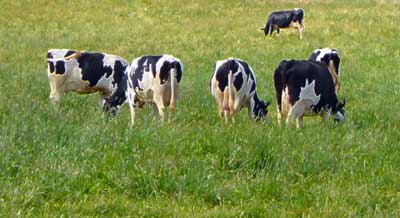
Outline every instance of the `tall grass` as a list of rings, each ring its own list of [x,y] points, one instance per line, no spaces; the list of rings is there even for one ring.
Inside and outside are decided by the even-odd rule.
[[[367,1],[310,1],[306,4],[293,1],[174,1],[152,1],[144,0],[131,2],[99,1],[10,1],[1,3],[0,22],[0,217],[11,217],[234,217],[396,217],[400,215],[399,95],[400,91],[398,21],[400,14],[397,2]],[[103,116],[95,95],[80,96],[72,93],[62,98],[60,114],[55,112],[48,100],[50,90],[46,74],[45,54],[49,48],[69,48],[118,54],[130,60],[140,55],[170,53],[181,59],[185,66],[175,121],[171,124],[154,119],[150,106],[138,111],[136,126],[129,130],[129,108],[125,106],[119,116],[111,120]],[[323,123],[317,118],[305,118],[303,130],[278,127],[272,77],[273,70],[282,59],[305,59],[318,47],[336,47],[342,58],[342,89],[338,97],[347,97],[346,121],[338,126],[331,122]],[[248,120],[246,110],[241,112],[236,124],[225,126],[219,120],[216,108],[208,90],[208,85],[215,61],[229,57],[237,57],[246,60],[256,72],[259,97],[272,102],[266,123],[258,123]],[[265,38],[259,28],[263,26],[269,11],[302,7],[306,11],[304,39],[300,41],[296,31],[282,30],[280,37]]]

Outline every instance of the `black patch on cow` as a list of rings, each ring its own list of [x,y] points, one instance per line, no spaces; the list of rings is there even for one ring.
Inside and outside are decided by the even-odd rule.
[[[48,69],[50,73],[53,73],[55,68],[54,65],[53,61],[51,61],[47,60],[48,65]],[[53,54],[52,56],[51,52],[47,52],[47,54],[46,58],[49,59],[53,59]]]
[[[250,93],[252,93],[256,88],[256,84],[257,83],[253,82],[251,88]]]
[[[295,60],[288,61],[282,61],[279,67],[275,71],[274,80],[279,108],[281,103],[279,98],[281,98],[282,90],[288,87],[289,101],[292,106],[298,101],[301,90],[305,85],[307,79],[310,83],[315,79],[315,89],[316,95],[320,95],[320,100],[313,108],[314,112],[319,112],[322,108],[331,107],[334,112],[338,102],[333,81],[326,64],[313,61]]]
[[[235,75],[234,79],[233,84],[236,90],[240,90],[241,86],[242,88],[243,82],[243,77],[242,72],[240,72],[236,74]]]
[[[125,71],[127,67],[127,65],[126,63],[122,63],[120,60],[116,60],[114,66],[114,71],[112,85],[119,84],[119,83],[124,75]]]
[[[181,63],[178,62],[177,61],[175,66],[177,71],[176,74],[176,78],[178,83],[180,83],[182,76],[183,71],[182,73],[182,67]]]
[[[254,81],[255,81],[255,77],[253,71],[252,71],[247,63],[241,60],[237,60],[243,67],[245,70],[245,72],[247,76],[247,82],[250,78]]]
[[[326,53],[321,59],[321,62],[323,62],[328,66],[330,63],[331,58],[331,54],[330,53]]]
[[[340,58],[338,54],[336,53],[332,53],[331,58],[333,62],[337,75],[341,74],[340,73],[339,70],[340,62]]]
[[[105,74],[109,75],[113,72],[112,71],[111,67],[108,66],[104,67],[103,58],[104,60],[105,55],[100,53],[90,53],[86,52],[81,54],[79,58],[77,60],[79,64],[79,66],[82,70],[82,79],[88,81],[90,87],[94,87],[98,82],[103,75]]]
[[[239,66],[235,59],[230,59],[221,65],[219,67],[216,72],[216,79],[218,82],[218,86],[221,92],[223,92],[227,86],[228,84],[228,76],[230,72],[234,73],[238,71]]]
[[[65,68],[65,61],[64,61],[58,60],[60,61],[56,61],[55,64],[55,70],[56,74],[64,74],[66,69]]]
[[[142,90],[142,89],[139,84],[139,81],[142,81],[144,73],[152,73],[152,74],[155,79],[156,75],[156,64],[158,61],[162,56],[143,56],[137,60],[137,68],[132,70],[134,70],[134,72],[130,72],[133,87],[131,88]]]
[[[302,19],[303,20],[304,15],[304,11],[301,9],[297,10],[294,10],[276,11],[271,12],[268,17],[265,27],[263,28],[265,35],[271,35],[274,29],[275,30],[279,31],[279,28],[284,28],[289,27],[289,26],[292,21],[294,22],[298,22],[303,25]]]
[[[49,72],[52,73],[53,73],[55,69],[53,61],[47,61],[48,65]]]
[[[321,52],[320,50],[317,51],[312,53],[310,57],[309,56],[309,60],[316,61],[316,60],[318,56]]]
[[[109,78],[111,75],[113,71],[112,67],[110,66],[104,66],[103,69],[104,67],[104,71],[106,74],[106,78]]]
[[[165,61],[161,67],[160,70],[160,84],[164,84],[167,81],[170,74],[169,71],[170,73],[171,67],[171,63],[167,61]]]
[[[128,85],[127,86],[128,81],[128,77],[127,74],[123,73],[118,83],[118,87],[117,88],[114,92],[109,99],[108,98],[103,106],[103,111],[107,113],[112,113],[114,116],[118,111],[119,107],[120,107],[126,102],[127,98],[126,93]]]
[[[302,22],[304,15],[304,11],[301,9],[297,10],[293,10],[293,21],[296,22],[300,23],[300,24],[304,23]]]
[[[253,97],[254,102],[254,106],[252,110],[252,112],[256,120],[264,119],[267,115],[268,114],[268,110],[267,108],[269,104],[269,102],[266,103],[258,98],[257,93],[255,93]]]
[[[68,50],[64,56],[65,57],[67,57],[75,53],[76,53],[76,51],[70,50]]]

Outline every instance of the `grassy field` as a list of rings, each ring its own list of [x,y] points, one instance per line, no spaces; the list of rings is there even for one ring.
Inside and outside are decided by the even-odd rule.
[[[395,1],[310,1],[306,4],[295,1],[216,1],[212,0],[192,1],[183,0],[118,2],[120,1],[0,1],[0,217],[254,217],[400,217],[400,75],[399,70],[400,50],[399,27],[400,5]],[[60,114],[55,113],[48,100],[50,90],[46,72],[46,51],[51,48],[67,48],[118,54],[129,60],[142,55],[169,53],[181,59],[185,67],[174,124],[162,123],[152,117],[152,108],[146,107],[137,113],[136,126],[129,130],[129,107],[125,106],[119,116],[111,120],[104,117],[97,103],[99,96],[69,94],[62,99]],[[272,78],[273,71],[281,59],[305,59],[318,47],[336,47],[342,58],[342,89],[338,97],[347,97],[346,120],[343,124],[321,123],[319,118],[305,118],[303,129],[299,130],[278,126]],[[247,119],[247,110],[242,111],[235,125],[224,126],[220,121],[208,88],[215,61],[233,56],[244,59],[251,65],[257,75],[258,93],[261,98],[272,102],[268,119],[265,123],[256,123]],[[302,7],[305,11],[305,36],[300,42],[296,31],[282,30],[280,37],[265,38],[259,28],[263,26],[269,11]]]

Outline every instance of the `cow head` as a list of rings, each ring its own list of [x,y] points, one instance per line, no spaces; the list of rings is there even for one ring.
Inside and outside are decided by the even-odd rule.
[[[111,96],[110,98],[106,99],[106,100],[103,105],[103,111],[108,114],[114,116],[119,112],[119,110],[124,104],[127,100],[127,94],[126,96],[127,86],[127,76],[125,73],[119,84],[117,88]]]
[[[255,94],[253,98],[254,104],[253,102],[252,113],[253,118],[257,121],[261,121],[265,119],[268,113],[268,111],[267,107],[268,107],[270,103],[269,102],[265,102],[261,100],[257,97],[257,94]]]
[[[342,102],[338,102],[336,106],[334,111],[332,112],[334,112],[332,116],[333,116],[334,122],[338,123],[339,122],[343,121],[345,117],[345,111],[344,109],[346,102],[345,98]]]

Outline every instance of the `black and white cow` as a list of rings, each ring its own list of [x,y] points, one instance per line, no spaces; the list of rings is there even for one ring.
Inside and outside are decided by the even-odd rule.
[[[309,58],[309,60],[325,63],[328,67],[330,73],[331,73],[335,86],[335,90],[339,92],[341,84],[340,81],[340,59],[339,54],[337,50],[333,48],[320,48],[322,49],[317,49],[313,51],[313,52]]]
[[[329,71],[325,64],[307,60],[285,60],[280,62],[274,73],[274,83],[276,91],[276,96],[278,112],[278,121],[280,125],[282,117],[287,115],[286,123],[293,123],[296,118],[297,120],[297,128],[301,127],[303,116],[320,115],[325,121],[329,115],[332,115],[335,122],[339,122],[344,120],[344,114],[345,99],[343,102],[339,102],[336,95],[333,81]]]
[[[47,52],[48,75],[51,89],[50,98],[57,108],[60,97],[71,91],[80,94],[87,94],[97,92],[100,94],[100,101],[102,103],[113,94],[121,82],[128,64],[123,58],[113,55],[102,53],[81,52],[67,49],[52,49]]]
[[[292,27],[299,30],[300,38],[301,40],[304,30],[303,20],[304,14],[305,14],[303,9],[302,9],[297,8],[292,10],[278,11],[274,11],[269,14],[265,27],[260,30],[264,30],[265,36],[270,35],[270,37],[275,29],[279,35],[281,29],[288,28]]]
[[[217,103],[219,114],[221,118],[225,117],[225,121],[228,122],[230,116],[234,122],[236,114],[244,107],[248,107],[249,118],[258,120],[263,119],[267,116],[268,111],[267,108],[269,104],[259,99],[256,92],[256,79],[253,71],[249,65],[243,60],[232,58],[230,58],[225,60],[217,61],[210,83],[210,90]]]
[[[165,107],[169,106],[169,120],[171,120],[178,96],[179,92],[179,84],[182,78],[183,66],[180,60],[170,55],[153,56],[144,56],[134,59],[131,64],[127,69],[127,73],[125,79],[127,82],[125,85],[118,87],[118,89],[105,104],[103,108],[105,112],[110,112],[115,114],[118,108],[124,103],[126,98],[128,98],[131,112],[131,125],[134,126],[135,112],[136,107],[142,107],[146,102],[153,103],[153,107],[156,112],[157,108],[160,115],[163,121]]]

